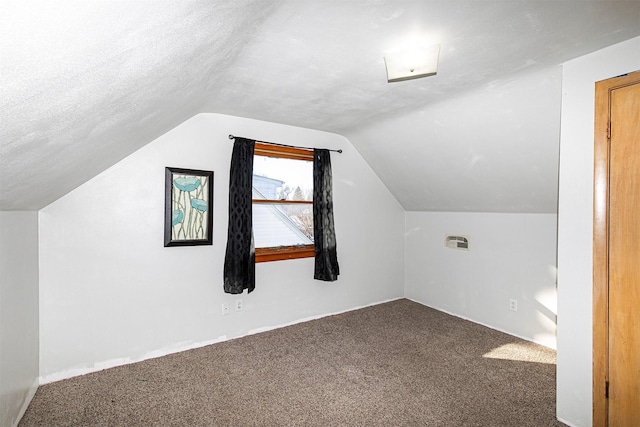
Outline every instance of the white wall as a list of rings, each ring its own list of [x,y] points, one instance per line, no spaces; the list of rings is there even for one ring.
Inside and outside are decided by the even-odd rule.
[[[556,282],[556,214],[507,214],[485,213],[419,212],[407,212],[405,231],[405,291],[406,297],[426,305],[547,346],[555,348]],[[450,249],[444,246],[445,234],[464,235],[470,239],[469,251]],[[518,312],[509,310],[509,299],[517,299]]]
[[[595,82],[640,69],[640,38],[635,38],[565,63],[563,67],[563,87],[559,187],[558,238],[558,349],[557,372],[557,414],[560,419],[571,426],[590,426],[592,422],[592,254],[593,201],[594,87]]]
[[[40,211],[41,310],[40,315],[40,373],[44,382],[242,335],[305,319],[403,297],[403,243],[404,211],[346,138],[334,134],[215,114],[200,114],[182,124],[72,192]],[[341,274],[338,281],[331,283],[313,280],[313,259],[261,263],[256,266],[256,289],[252,294],[230,295],[223,293],[222,279],[228,215],[228,177],[232,143],[227,137],[231,134],[288,144],[343,149],[344,154],[332,154],[334,189],[335,221]],[[163,248],[164,167],[168,167],[214,170],[214,229],[212,246]],[[221,304],[243,298],[244,310],[222,317]]]
[[[0,212],[0,427],[15,425],[26,409],[38,386],[38,246],[38,212]]]

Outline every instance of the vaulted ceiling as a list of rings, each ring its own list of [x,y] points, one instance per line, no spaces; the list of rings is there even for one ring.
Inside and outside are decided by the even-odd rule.
[[[210,112],[228,114],[338,133],[348,138],[407,210],[498,212],[556,212],[562,62],[640,35],[640,1],[446,0],[442,1],[348,0],[73,1],[2,0],[0,10],[0,210],[31,210],[43,207],[197,113]],[[382,55],[415,40],[442,44],[437,76],[388,84]]]

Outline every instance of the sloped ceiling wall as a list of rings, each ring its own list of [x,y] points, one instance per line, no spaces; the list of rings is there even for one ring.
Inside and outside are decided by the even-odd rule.
[[[640,1],[342,1],[268,0],[48,2],[8,0],[0,4],[0,210],[32,210],[41,208],[198,112],[223,113],[339,133],[348,137],[407,210],[538,212],[555,212],[560,88],[558,65],[562,62],[640,34]],[[391,84],[386,83],[383,54],[416,39],[442,45],[439,72],[435,77]]]
[[[399,116],[386,119],[358,130],[348,132],[348,136],[408,211],[557,213],[557,187],[561,98],[561,67],[558,66],[525,75],[513,80],[472,90]]]

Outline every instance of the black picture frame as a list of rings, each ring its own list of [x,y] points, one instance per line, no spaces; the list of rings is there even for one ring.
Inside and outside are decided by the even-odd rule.
[[[213,193],[214,175],[213,171],[165,167],[165,188],[164,247],[183,246],[212,245],[213,217]]]

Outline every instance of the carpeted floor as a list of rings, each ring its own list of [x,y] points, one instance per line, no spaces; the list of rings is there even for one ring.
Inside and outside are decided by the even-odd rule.
[[[400,300],[188,351],[40,386],[19,426],[412,426],[564,426],[555,419],[555,352],[551,350],[405,300]]]

